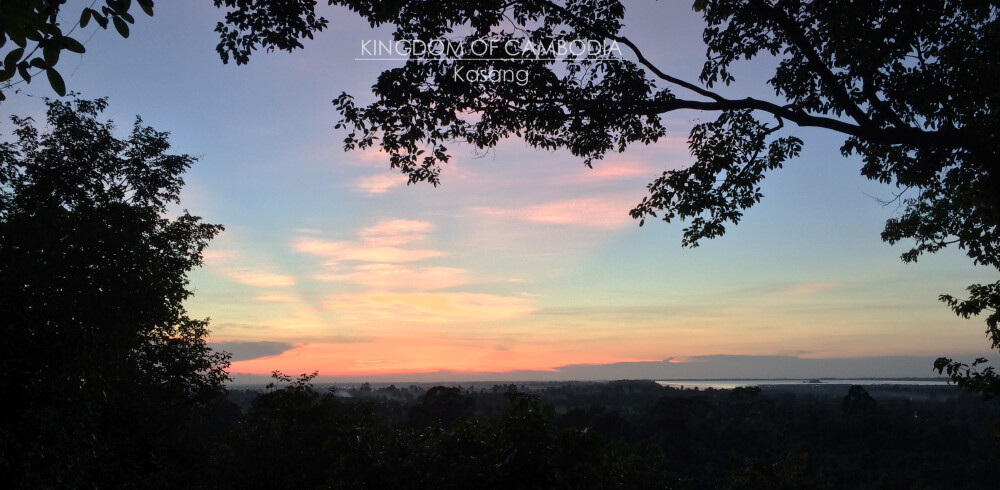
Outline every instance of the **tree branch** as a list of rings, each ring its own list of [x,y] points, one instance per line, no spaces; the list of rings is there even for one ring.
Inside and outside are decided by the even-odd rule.
[[[861,126],[873,126],[872,122],[864,112],[852,100],[850,96],[838,80],[835,75],[820,58],[796,22],[763,0],[750,0],[750,4],[764,16],[772,19],[787,36],[791,43],[804,57],[810,67],[830,93],[835,102],[853,119]]]
[[[748,109],[762,111],[792,122],[803,127],[818,127],[828,129],[867,140],[885,144],[904,144],[920,147],[935,146],[949,148],[969,148],[974,141],[973,136],[964,131],[952,128],[947,128],[934,131],[926,131],[908,126],[901,128],[894,127],[882,128],[871,126],[864,127],[837,119],[813,115],[797,111],[769,102],[751,98],[733,100],[725,99],[718,101],[697,101],[678,99],[663,101],[652,101],[638,106],[628,107],[621,106],[618,110],[635,114],[665,113],[681,109],[691,109],[709,111],[744,110]]]
[[[577,22],[582,28],[602,37],[613,40],[627,46],[635,55],[639,63],[648,69],[661,79],[691,91],[699,95],[721,102],[724,98],[720,95],[691,83],[667,74],[654,65],[644,56],[639,47],[626,37],[612,34],[606,30],[600,29],[590,24],[565,8],[548,0],[542,0],[547,4],[554,9]]]

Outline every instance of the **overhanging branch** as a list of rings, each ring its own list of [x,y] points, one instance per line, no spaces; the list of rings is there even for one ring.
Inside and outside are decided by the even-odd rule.
[[[759,110],[787,120],[804,127],[816,127],[828,129],[874,142],[886,144],[904,144],[920,147],[933,146],[949,148],[967,148],[971,143],[969,135],[959,129],[944,129],[933,131],[926,131],[910,127],[899,127],[880,128],[869,126],[861,126],[837,119],[812,115],[769,102],[751,98],[733,100],[725,99],[717,101],[695,101],[679,99],[664,101],[654,101],[632,108],[631,113],[653,113],[662,114],[681,109],[692,109],[710,111],[743,110]]]

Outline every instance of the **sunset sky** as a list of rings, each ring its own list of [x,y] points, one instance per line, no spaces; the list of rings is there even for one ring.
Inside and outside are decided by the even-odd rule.
[[[187,306],[193,317],[212,317],[212,342],[234,354],[232,373],[318,372],[338,379],[395,378],[446,371],[472,379],[487,373],[532,372],[559,374],[558,367],[652,361],[660,365],[700,361],[720,355],[815,359],[954,356],[962,358],[988,351],[982,320],[961,320],[935,299],[942,293],[961,295],[968,284],[995,280],[989,269],[977,269],[955,249],[906,265],[897,258],[905,247],[885,244],[878,238],[884,222],[900,209],[876,203],[895,190],[860,177],[860,160],[839,155],[842,138],[819,130],[788,128],[806,144],[802,155],[765,179],[765,199],[723,237],[689,250],[680,246],[683,224],[648,221],[641,229],[627,212],[643,198],[646,184],[663,171],[691,164],[685,137],[694,121],[714,119],[713,113],[679,112],[666,119],[669,136],[651,147],[635,147],[597,163],[591,171],[569,153],[534,150],[519,140],[507,140],[486,155],[456,144],[439,186],[411,185],[377,152],[344,152],[332,99],[346,91],[365,103],[378,73],[401,62],[359,60],[363,40],[391,38],[345,10],[323,10],[332,27],[296,53],[257,53],[248,66],[223,65],[216,54],[214,26],[223,15],[207,1],[157,2],[153,19],[137,13],[129,40],[91,26],[73,36],[86,43],[86,55],[63,54],[58,66],[69,88],[89,98],[109,96],[107,115],[126,133],[136,115],[158,130],[170,131],[173,151],[200,157],[185,179],[182,206],[227,230],[209,246],[204,267],[190,276],[196,293]],[[688,2],[641,2],[626,18],[626,32],[656,65],[689,80],[696,80],[704,55],[700,21]],[[3,137],[10,137],[9,114],[43,114],[42,96],[53,95],[41,78],[1,104]],[[768,97],[766,61],[740,71],[728,95]],[[703,377],[740,377],[739,365],[725,372],[705,371]]]

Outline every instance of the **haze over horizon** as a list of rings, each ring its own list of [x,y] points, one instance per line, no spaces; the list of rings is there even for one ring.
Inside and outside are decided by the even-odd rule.
[[[747,372],[746,378],[875,377],[930,377],[934,357],[968,359],[988,352],[981,320],[960,320],[936,299],[942,293],[961,295],[968,283],[993,281],[989,269],[975,269],[959,251],[950,249],[908,265],[898,260],[906,245],[891,247],[878,239],[885,221],[898,210],[877,204],[895,190],[860,177],[861,160],[839,155],[840,138],[817,130],[792,128],[805,143],[803,154],[764,181],[764,200],[723,236],[692,250],[680,247],[683,223],[648,222],[641,228],[627,213],[645,194],[646,184],[663,171],[688,165],[687,132],[702,115],[692,110],[667,121],[668,137],[649,147],[634,147],[587,168],[566,152],[543,152],[511,139],[484,156],[461,144],[442,173],[443,186],[406,185],[406,177],[390,169],[385,154],[344,150],[331,100],[346,90],[364,103],[379,72],[400,62],[358,60],[363,40],[390,38],[345,11],[325,10],[333,26],[296,53],[259,53],[247,66],[223,65],[216,54],[214,26],[223,14],[208,3],[160,2],[153,19],[138,15],[130,39],[98,30],[83,56],[65,53],[60,66],[68,86],[85,97],[111,96],[107,113],[124,132],[136,114],[155,129],[171,132],[172,150],[201,158],[185,177],[184,208],[227,230],[208,247],[205,267],[191,275],[195,296],[187,304],[192,317],[211,317],[212,343],[235,354],[231,373],[318,373],[342,379],[522,379],[717,378]],[[685,4],[630,5],[625,30],[655,63],[695,80],[704,58],[700,18]],[[43,115],[42,96],[52,96],[43,80],[6,100],[4,114]],[[769,97],[760,72],[746,69],[729,92]],[[646,16],[647,8],[670,13]]]

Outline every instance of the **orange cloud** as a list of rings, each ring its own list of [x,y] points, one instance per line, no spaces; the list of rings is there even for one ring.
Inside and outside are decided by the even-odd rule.
[[[307,373],[318,369],[321,375],[351,375],[400,374],[443,371],[460,372],[499,372],[519,370],[535,370],[552,371],[555,366],[590,364],[602,364],[635,360],[600,353],[555,349],[550,345],[523,344],[514,349],[491,345],[476,344],[445,338],[421,338],[393,337],[362,342],[340,343],[334,342],[310,343],[299,345],[276,356],[242,361],[232,363],[231,372],[265,374],[278,370],[288,374]]]

